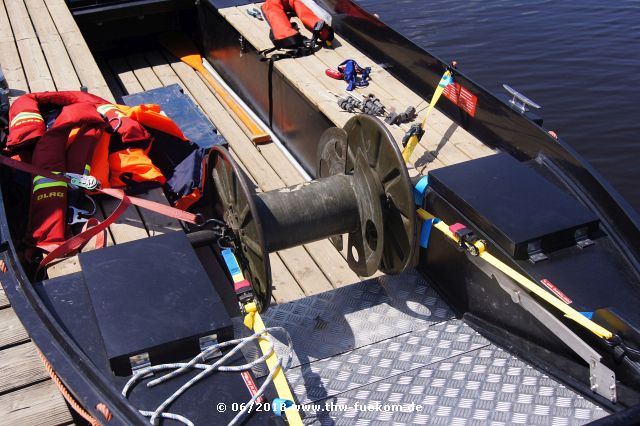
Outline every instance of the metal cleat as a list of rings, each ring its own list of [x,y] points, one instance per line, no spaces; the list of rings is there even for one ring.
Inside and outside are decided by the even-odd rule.
[[[520,112],[520,113],[524,113],[530,110],[530,108],[537,109],[541,108],[541,106],[506,84],[503,84],[503,88],[511,95],[512,95],[512,99],[508,101],[512,108]]]

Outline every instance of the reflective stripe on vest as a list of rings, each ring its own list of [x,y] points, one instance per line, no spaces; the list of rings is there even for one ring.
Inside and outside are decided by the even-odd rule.
[[[59,181],[42,176],[39,175],[34,177],[33,182],[33,188],[32,192],[34,193],[40,190],[53,187],[66,187],[68,186],[66,182]],[[61,172],[54,172],[53,173],[58,174]]]

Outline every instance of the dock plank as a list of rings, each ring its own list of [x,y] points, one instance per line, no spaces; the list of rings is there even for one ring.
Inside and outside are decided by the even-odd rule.
[[[81,85],[72,62],[67,53],[66,48],[45,5],[43,0],[26,0],[25,3],[30,17],[35,29],[40,44],[45,56],[47,62],[55,85],[57,90],[79,90]]]
[[[65,425],[71,423],[73,419],[62,396],[55,385],[51,380],[47,380],[28,387],[0,396],[0,421],[6,425],[19,425],[23,426],[42,425]]]
[[[6,295],[4,288],[0,284],[0,309],[10,306],[10,304],[7,296]]]
[[[144,91],[143,87],[138,80],[135,74],[131,69],[125,58],[115,58],[108,61],[109,66],[114,75],[120,80],[120,82],[128,94],[138,93]]]
[[[37,382],[49,379],[49,376],[37,354],[35,345],[30,341],[20,345],[5,349],[0,354],[0,376],[2,379],[0,382],[0,394],[1,394],[30,385]]]
[[[48,65],[32,24],[25,5],[22,0],[17,0],[9,2],[4,2],[20,57],[30,91],[35,92],[55,90],[55,86],[49,70]]]
[[[28,341],[29,337],[23,325],[22,325],[15,312],[12,307],[8,307],[0,310],[0,349],[4,349],[5,347],[14,345]]]
[[[272,253],[268,255],[270,259],[273,286],[272,291],[273,299],[279,304],[286,303],[290,301],[297,300],[305,297],[305,294],[301,287],[282,261],[281,257],[277,253]]]
[[[153,70],[149,65],[145,58],[142,55],[136,54],[127,56],[126,60],[134,74],[145,91],[157,88],[163,87],[163,84],[155,74]]]
[[[4,2],[0,2],[0,65],[10,88],[15,91],[26,92],[29,90],[28,84],[23,70],[22,65],[13,34],[11,25]],[[10,95],[15,98],[15,92]]]
[[[82,85],[86,86],[89,92],[97,95],[113,103],[114,98],[92,54],[64,0],[46,0],[45,4],[72,61],[78,77]]]

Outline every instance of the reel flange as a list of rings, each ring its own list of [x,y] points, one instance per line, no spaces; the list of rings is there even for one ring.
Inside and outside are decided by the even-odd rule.
[[[246,277],[251,281],[261,311],[268,307],[271,297],[271,282],[269,253],[330,237],[338,248],[342,249],[341,235],[347,234],[347,260],[350,267],[360,276],[370,276],[379,269],[387,273],[401,273],[412,261],[416,240],[416,223],[413,190],[407,171],[395,141],[381,122],[372,116],[360,115],[349,120],[343,128],[330,128],[322,135],[318,149],[318,178],[312,181],[260,194],[248,186],[248,180],[225,148],[213,147],[208,163],[215,189],[215,207],[233,232],[238,256]]]

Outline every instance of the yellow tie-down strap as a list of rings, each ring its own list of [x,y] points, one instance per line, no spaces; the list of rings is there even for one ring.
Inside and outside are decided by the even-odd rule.
[[[266,363],[270,371],[278,370],[273,377],[273,382],[279,398],[291,401],[295,404],[295,400],[284,373],[278,361],[275,350],[266,358]],[[244,320],[244,324],[250,329],[257,333],[265,330],[265,325],[261,317],[258,312],[256,304],[252,302],[243,305],[247,313]],[[295,405],[283,410],[289,425],[298,426],[303,424],[302,419],[298,410]],[[264,355],[269,351],[271,346],[266,339],[260,338],[259,345]]]
[[[477,241],[473,244],[478,250],[480,257],[499,270],[511,278],[524,288],[534,294],[561,311],[567,317],[571,319],[598,336],[607,340],[613,338],[613,333],[589,319],[573,308],[532,281],[492,255],[486,249],[485,244],[481,241]],[[449,238],[457,243],[458,239],[449,229],[449,225],[441,221],[432,225]],[[423,220],[428,220],[435,217],[424,209],[418,209],[417,214]]]

